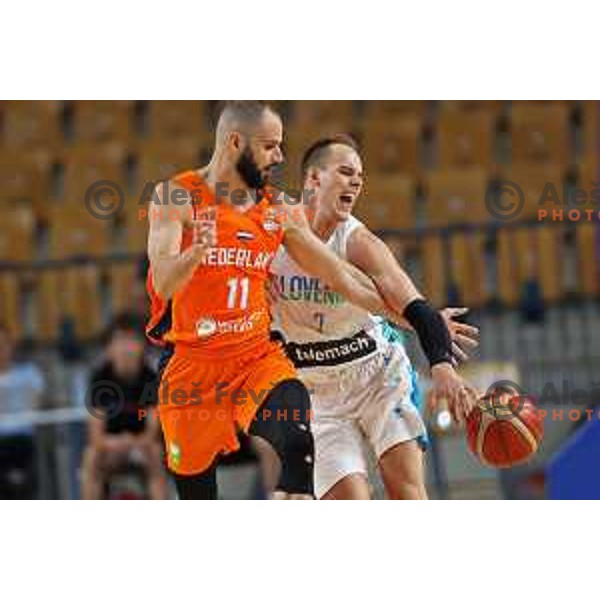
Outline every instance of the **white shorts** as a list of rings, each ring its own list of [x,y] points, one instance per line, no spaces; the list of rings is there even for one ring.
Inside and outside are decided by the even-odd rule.
[[[416,383],[414,371],[402,347],[390,345],[385,353],[381,352],[352,369],[353,377],[349,380],[346,373],[340,373],[337,385],[310,385],[313,413],[312,429],[315,442],[315,493],[317,498],[324,496],[335,484],[348,475],[356,473],[367,474],[367,464],[363,447],[364,442],[368,443],[378,459],[388,449],[399,443],[415,439],[425,439],[426,429],[413,399]]]

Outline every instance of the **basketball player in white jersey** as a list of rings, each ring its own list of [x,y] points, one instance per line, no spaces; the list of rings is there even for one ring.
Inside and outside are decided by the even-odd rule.
[[[385,321],[347,302],[341,295],[331,291],[318,279],[308,276],[282,248],[271,267],[274,276],[273,329],[280,335],[301,379],[311,391],[315,445],[315,496],[322,499],[368,499],[370,495],[363,441],[367,443],[375,454],[388,499],[426,499],[422,446],[426,433],[420,414],[411,398],[416,392],[416,378],[397,332]],[[355,142],[345,135],[318,141],[306,152],[303,161],[304,189],[311,201],[305,208],[313,230],[337,255],[353,264],[371,277],[387,304],[409,321],[403,325],[415,329],[431,365],[432,399],[445,395],[448,379],[457,378],[448,348],[452,341],[443,319],[425,301],[384,243],[350,214],[362,188],[362,164]],[[450,407],[456,420],[464,420],[468,407],[473,404],[476,391],[464,383],[464,402]],[[466,325],[453,324],[454,341],[470,342],[477,330]]]

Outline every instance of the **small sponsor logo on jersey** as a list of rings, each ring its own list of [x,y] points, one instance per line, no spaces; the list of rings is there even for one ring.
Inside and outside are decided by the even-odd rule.
[[[334,366],[350,362],[369,355],[377,350],[376,341],[363,330],[352,337],[329,341],[299,344],[292,342],[287,343],[285,347],[289,357],[297,368],[304,368],[326,366]]]
[[[203,338],[208,337],[216,332],[217,328],[217,324],[214,319],[210,318],[203,318],[198,320],[196,324],[196,332],[198,337]]]
[[[255,235],[250,232],[246,231],[238,231],[236,235],[237,239],[241,241],[250,241],[255,239]]]
[[[267,320],[267,312],[264,310],[258,310],[244,316],[234,319],[220,321],[216,321],[211,318],[202,318],[196,324],[196,331],[199,338],[206,338],[216,333],[222,334],[233,333],[241,333],[252,330],[261,320]]]
[[[270,233],[280,229],[281,225],[277,219],[277,213],[275,209],[271,208],[265,210],[265,216],[263,224],[263,228]]]

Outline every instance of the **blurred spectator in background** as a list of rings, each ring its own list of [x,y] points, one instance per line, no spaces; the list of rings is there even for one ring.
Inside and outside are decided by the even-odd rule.
[[[148,494],[151,499],[165,499],[167,492],[166,480],[162,459],[162,446],[159,423],[154,406],[157,401],[157,390],[156,373],[147,364],[144,357],[145,339],[139,322],[129,314],[117,316],[107,333],[104,362],[91,374],[88,395],[91,415],[88,421],[88,444],[83,456],[83,479],[82,494],[84,499],[99,499],[105,497],[105,487],[112,473],[124,465],[141,466],[147,479]],[[142,416],[144,409],[148,414]]]
[[[31,363],[14,363],[14,344],[9,331],[5,325],[0,324],[0,499],[33,499],[35,489],[34,436],[34,428],[31,422],[31,415],[19,414],[30,412],[38,408],[40,398],[45,388],[44,380],[40,371]]]

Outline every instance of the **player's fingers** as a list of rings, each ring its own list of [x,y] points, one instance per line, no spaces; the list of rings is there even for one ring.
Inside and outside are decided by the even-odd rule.
[[[455,329],[460,333],[471,338],[477,339],[480,335],[480,331],[478,327],[470,325],[463,323],[455,323]]]
[[[450,307],[446,308],[442,311],[447,317],[452,318],[454,317],[463,315],[469,312],[469,308],[465,307]]]
[[[477,404],[481,395],[479,391],[474,388],[470,386],[466,386],[464,400],[465,398],[465,409],[466,411],[465,416],[468,417],[473,410]]]
[[[285,500],[289,499],[289,495],[285,492],[278,490],[277,490],[273,492],[272,497],[273,500]]]
[[[426,398],[426,406],[429,412],[434,412],[438,405],[439,400],[434,389],[433,388],[428,391]]]
[[[466,361],[469,359],[468,355],[464,352],[456,342],[452,342],[452,350],[453,356],[459,360],[460,361]]]
[[[459,424],[461,423],[461,410],[459,404],[460,400],[455,394],[448,403],[448,407],[453,421]]]
[[[460,333],[456,333],[453,337],[454,340],[462,346],[471,349],[478,347],[479,343],[479,339],[474,339]]]
[[[460,423],[465,423],[472,409],[472,389],[467,385],[461,385],[457,391],[457,415]]]

